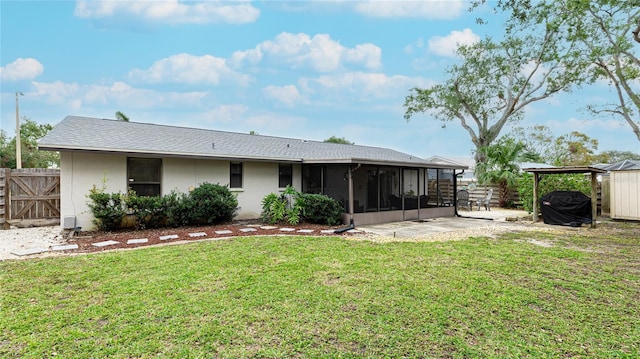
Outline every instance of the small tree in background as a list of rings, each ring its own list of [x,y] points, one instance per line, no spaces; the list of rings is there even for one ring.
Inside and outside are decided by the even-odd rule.
[[[521,142],[509,137],[502,137],[494,144],[481,149],[483,155],[487,161],[478,163],[475,172],[478,182],[483,185],[487,185],[492,183],[498,185],[499,189],[499,206],[504,208],[507,204],[509,189],[516,187],[520,173],[520,168],[518,163],[525,160],[529,160],[530,156],[526,151],[525,145]]]
[[[330,138],[324,140],[323,142],[328,143],[334,143],[343,144],[354,145],[355,143],[348,140],[342,137],[339,138],[335,136],[331,136]]]
[[[115,116],[118,121],[129,122],[129,118],[124,113],[120,111],[116,111]]]

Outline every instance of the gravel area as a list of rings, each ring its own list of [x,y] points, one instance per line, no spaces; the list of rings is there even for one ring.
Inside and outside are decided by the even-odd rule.
[[[49,248],[53,246],[65,244],[66,240],[62,234],[60,226],[50,226],[44,227],[20,228],[16,229],[0,230],[0,260],[13,259],[21,258],[10,252],[34,248]]]

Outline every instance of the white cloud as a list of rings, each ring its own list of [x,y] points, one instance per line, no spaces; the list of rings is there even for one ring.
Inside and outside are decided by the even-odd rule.
[[[361,66],[367,69],[376,69],[381,67],[381,49],[375,45],[367,43],[357,45],[353,48],[348,48],[333,40],[326,34],[319,34],[312,37],[303,33],[295,34],[284,32],[276,37],[273,41],[269,40],[259,44],[253,49],[235,52],[232,56],[231,63],[237,66],[242,66],[245,62],[254,65],[262,61],[270,61],[277,65],[283,63],[295,69],[302,68],[309,68],[319,72],[329,72],[337,70],[347,65]]]
[[[43,65],[37,60],[33,58],[19,58],[3,67],[0,67],[0,79],[4,81],[8,81],[31,80],[43,73],[44,69]]]
[[[192,106],[198,104],[207,93],[201,92],[189,92],[185,93],[171,92],[162,92],[151,90],[135,88],[123,82],[115,82],[109,85],[82,85],[75,83],[66,83],[58,81],[50,83],[32,82],[34,89],[28,96],[38,97],[49,104],[68,106],[76,110],[80,110],[86,106],[111,106],[115,108],[137,108],[148,109]]]
[[[419,1],[415,0],[411,1],[405,0],[368,0],[364,1],[360,1],[354,4],[354,9],[365,16],[383,18],[412,18],[435,19],[451,19],[459,17],[465,9],[466,2],[461,0],[437,0]]]
[[[479,42],[480,38],[478,35],[474,34],[472,30],[468,28],[461,31],[453,31],[448,35],[443,37],[437,36],[432,37],[428,42],[429,49],[437,55],[451,57],[455,57],[457,48],[461,45],[470,45]]]
[[[249,76],[234,71],[227,66],[225,59],[216,57],[210,55],[196,56],[182,53],[174,55],[157,61],[149,68],[145,70],[135,69],[131,71],[128,76],[133,79],[149,83],[171,83],[194,84],[208,84],[217,85],[223,83],[234,83],[243,86],[247,85],[251,80]]]
[[[224,124],[229,125],[237,124],[244,119],[244,116],[248,110],[247,106],[243,105],[232,104],[230,105],[222,105],[215,108],[207,111],[203,113],[203,117],[206,121],[214,123],[218,125]]]
[[[415,42],[406,46],[405,45],[404,52],[407,54],[411,54],[418,49],[420,49],[424,47],[424,41],[422,38],[418,38]]]
[[[117,18],[121,16],[131,16],[151,22],[174,24],[194,24],[227,23],[237,24],[254,22],[261,15],[259,10],[246,1],[225,2],[218,1],[185,2],[177,0],[131,1],[97,0],[77,0],[75,10],[75,15],[82,18]]]
[[[302,124],[306,121],[303,117],[291,116],[280,113],[263,112],[257,113],[253,112],[250,108],[244,105],[233,104],[229,105],[222,105],[195,116],[212,124],[218,130],[246,133],[254,131],[262,135],[274,135],[284,137],[300,138],[300,132]]]
[[[355,97],[367,101],[382,98],[394,98],[400,96],[404,97],[410,88],[417,87],[427,87],[433,84],[433,83],[424,79],[398,75],[391,76],[381,73],[350,72],[344,74],[323,76],[311,79],[302,79],[300,83],[305,92],[320,92],[339,97]]]
[[[625,122],[615,119],[580,119],[572,117],[564,121],[558,120],[553,120],[547,121],[547,126],[556,134],[566,134],[574,131],[583,132],[592,131],[596,134],[601,131],[615,131],[625,127]],[[597,138],[597,135],[592,138]]]
[[[285,86],[269,86],[265,87],[262,91],[264,96],[269,99],[275,100],[289,107],[293,107],[298,103],[305,101],[295,85],[287,85]]]

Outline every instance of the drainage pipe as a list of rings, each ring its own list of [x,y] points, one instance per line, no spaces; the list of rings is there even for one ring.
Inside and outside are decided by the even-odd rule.
[[[336,234],[340,234],[352,229],[355,229],[354,219],[350,219],[350,223],[349,226],[343,228],[337,229],[333,232]]]

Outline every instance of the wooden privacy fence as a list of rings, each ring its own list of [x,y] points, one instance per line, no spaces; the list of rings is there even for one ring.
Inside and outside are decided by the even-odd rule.
[[[490,204],[491,207],[498,207],[500,188],[496,185],[492,184],[487,186],[481,185],[477,185],[475,189],[469,191],[470,196],[474,204],[476,199],[485,197],[486,190],[493,188],[493,195]],[[606,191],[609,187],[609,182],[603,183],[599,182],[597,188],[597,198],[598,212],[602,211],[602,213],[608,215],[608,200],[609,202],[608,194],[603,194],[603,189],[606,185]],[[508,194],[507,199],[513,202],[514,206],[518,207],[522,206],[518,191],[514,189],[510,189]],[[471,181],[465,180],[459,180],[457,184],[459,190],[464,186],[468,186]]]
[[[0,227],[5,229],[12,225],[46,225],[59,224],[60,218],[60,173],[58,169],[10,169],[0,168]]]

